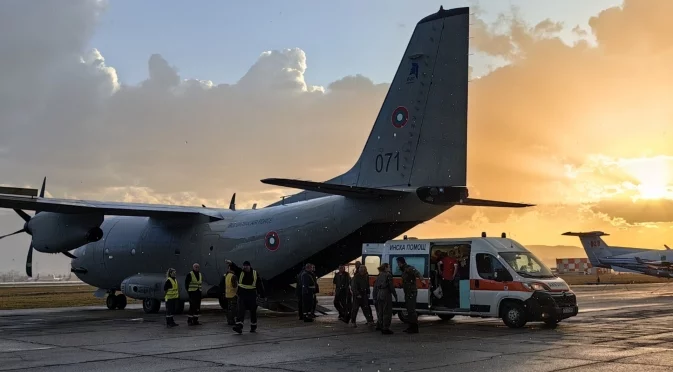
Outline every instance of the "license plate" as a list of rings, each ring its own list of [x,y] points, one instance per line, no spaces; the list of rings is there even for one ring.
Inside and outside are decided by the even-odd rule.
[[[565,313],[572,313],[574,312],[574,308],[570,307],[566,307],[562,309],[562,312]]]

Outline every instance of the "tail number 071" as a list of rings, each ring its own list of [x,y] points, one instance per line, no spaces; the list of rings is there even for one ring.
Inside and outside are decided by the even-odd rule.
[[[399,151],[392,153],[377,154],[375,161],[375,168],[378,173],[391,171],[389,170],[399,171],[400,159]]]

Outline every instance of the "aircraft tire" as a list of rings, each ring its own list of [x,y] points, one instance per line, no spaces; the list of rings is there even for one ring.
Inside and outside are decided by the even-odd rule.
[[[121,310],[125,309],[125,308],[127,304],[127,299],[125,295],[121,294],[118,294],[114,297],[116,297],[115,301],[116,303],[116,308]]]
[[[162,303],[158,300],[150,298],[145,298],[143,301],[143,309],[145,313],[150,314],[158,313],[160,309]]]
[[[108,295],[106,299],[106,305],[109,310],[115,310],[117,307],[117,297],[114,295]]]
[[[437,314],[437,315],[441,320],[446,321],[453,319],[455,315],[453,314]]]
[[[185,313],[184,312],[185,306],[185,302],[183,301],[178,301],[176,304],[175,314],[178,315]]]

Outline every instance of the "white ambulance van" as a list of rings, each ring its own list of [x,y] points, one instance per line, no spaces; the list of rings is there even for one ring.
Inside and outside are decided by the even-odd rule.
[[[522,245],[503,234],[500,238],[487,237],[483,232],[482,237],[420,240],[416,239],[393,240],[380,244],[363,244],[362,261],[369,271],[371,287],[379,274],[377,269],[383,262],[390,265],[399,302],[395,303],[393,310],[403,322],[407,320],[400,272],[396,259],[402,257],[422,274],[425,284],[418,280],[417,313],[437,316],[445,320],[451,319],[456,315],[490,318],[501,318],[506,325],[512,328],[520,328],[530,321],[541,321],[554,326],[561,320],[578,315],[578,308],[575,294],[564,280],[554,275],[548,267]],[[440,275],[440,263],[458,263],[458,269],[453,281],[443,280]]]

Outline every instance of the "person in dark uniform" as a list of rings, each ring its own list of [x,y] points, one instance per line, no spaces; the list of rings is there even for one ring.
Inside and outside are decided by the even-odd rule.
[[[407,312],[409,327],[402,332],[408,333],[418,333],[418,320],[416,311],[417,291],[416,278],[420,279],[422,284],[425,285],[425,281],[420,273],[412,266],[408,265],[403,257],[397,257],[396,261],[401,272],[403,288],[405,296],[405,305]]]
[[[303,318],[304,322],[312,322],[314,319],[313,313],[312,315],[316,284],[314,275],[311,272],[312,266],[310,263],[306,265],[305,269],[302,273],[300,278],[302,298],[302,306]]]
[[[262,280],[258,275],[257,271],[252,268],[249,261],[244,261],[242,269],[229,260],[224,261],[229,265],[238,278],[238,287],[237,291],[238,299],[238,312],[235,326],[231,329],[240,334],[242,333],[246,310],[250,310],[250,321],[251,327],[250,332],[256,332],[257,326],[257,295],[259,294],[261,298],[265,297]]]
[[[370,288],[369,285],[369,276],[365,266],[360,266],[358,274],[354,275],[351,286],[353,294],[353,304],[350,319],[350,326],[354,328],[357,327],[356,322],[358,311],[361,309],[367,321],[367,325],[372,325],[374,324],[372,312],[369,303]]]
[[[297,310],[298,314],[299,320],[303,320],[304,318],[303,299],[303,295],[301,278],[303,274],[307,269],[309,266],[309,264],[306,264],[304,268],[300,271],[296,278],[296,294],[298,306]]]
[[[230,265],[228,265],[228,269],[226,274],[222,278],[220,284],[220,288],[224,288],[224,296],[226,300],[227,304],[227,324],[231,326],[235,325],[235,317],[237,313],[237,308],[238,306],[237,301],[238,299],[237,294],[237,290],[238,284],[237,279]]]
[[[385,263],[378,268],[379,274],[373,286],[373,291],[372,296],[376,306],[377,318],[377,325],[376,329],[381,331],[384,334],[388,335],[393,333],[390,329],[392,319],[393,297],[395,298],[395,302],[397,302],[397,294],[393,284],[393,278],[390,272],[390,268],[388,263]]]
[[[351,279],[349,274],[345,269],[345,265],[340,265],[339,270],[335,275],[333,279],[333,283],[335,287],[334,301],[334,305],[339,314],[339,320],[349,323],[350,304],[352,306],[349,300],[350,294],[350,283]]]
[[[202,286],[203,278],[200,272],[200,266],[197,262],[193,264],[193,269],[185,279],[185,284],[189,297],[189,302],[188,325],[200,325],[198,318],[200,314],[200,310],[202,295]]]
[[[176,278],[176,269],[170,268],[167,272],[167,279],[164,286],[165,296],[166,318],[166,323],[167,327],[171,328],[179,325],[174,322],[173,315],[175,312],[177,301],[179,301],[179,291],[178,282]]]
[[[317,274],[316,275],[315,270],[316,268],[314,264],[311,264],[311,268],[310,272],[313,277],[313,279],[315,283],[314,294],[312,303],[311,314],[313,318],[316,318],[316,310],[318,302],[317,300],[317,296],[319,293],[319,286]]]

